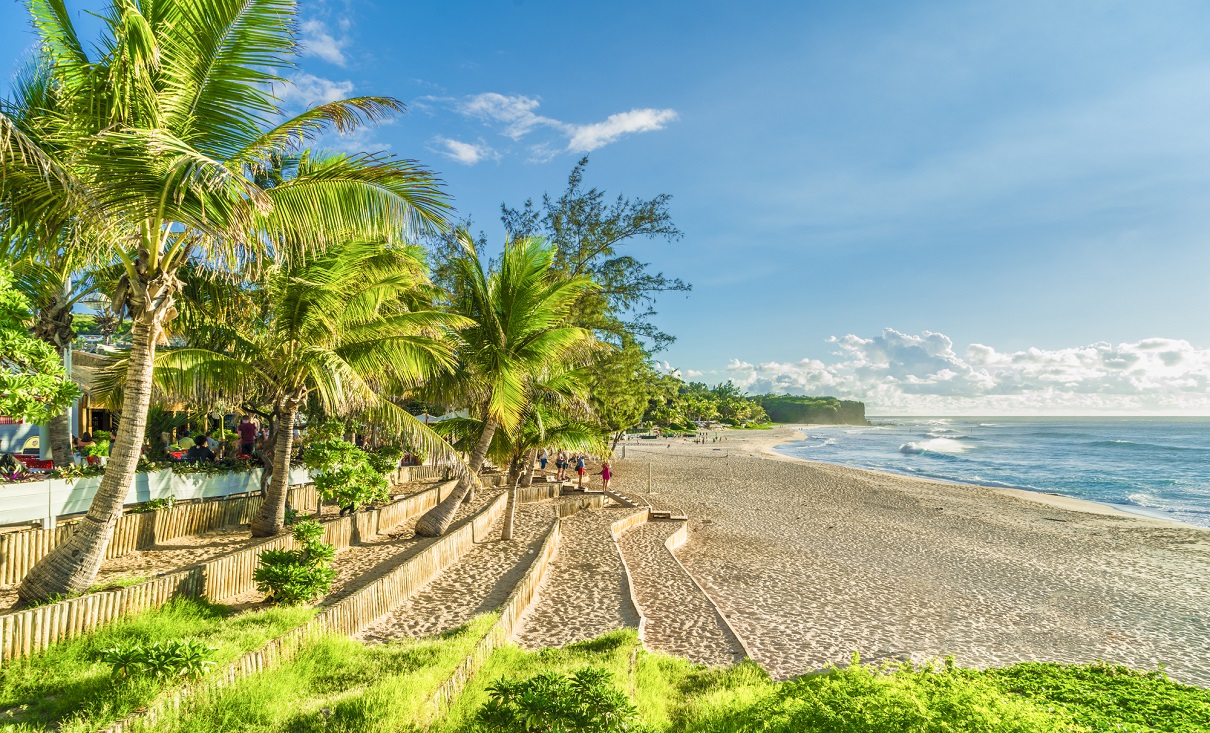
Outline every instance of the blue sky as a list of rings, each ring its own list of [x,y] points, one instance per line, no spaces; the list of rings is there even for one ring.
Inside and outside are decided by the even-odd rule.
[[[639,197],[669,192],[682,241],[634,244],[635,254],[695,289],[659,302],[659,325],[679,338],[660,358],[685,373],[712,382],[730,378],[756,391],[830,392],[865,399],[882,412],[1210,412],[1210,247],[1210,5],[1190,2],[623,2],[601,3],[547,1],[400,3],[382,1],[303,0],[304,50],[291,103],[355,94],[392,94],[411,106],[408,116],[341,144],[387,148],[439,169],[459,208],[499,242],[498,204],[560,191],[577,156],[591,149],[590,184]],[[14,59],[32,43],[20,3],[0,4],[0,56]]]

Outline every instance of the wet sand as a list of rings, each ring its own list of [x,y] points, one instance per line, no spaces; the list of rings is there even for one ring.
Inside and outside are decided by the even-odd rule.
[[[1210,685],[1210,532],[1063,498],[928,481],[771,455],[773,445],[798,438],[795,430],[780,427],[773,431],[727,431],[727,441],[697,445],[687,441],[629,441],[626,460],[615,461],[615,483],[623,493],[646,493],[648,462],[652,472],[651,503],[688,512],[690,539],[676,555],[719,606],[760,663],[781,678],[849,660],[855,650],[865,659],[954,657],[958,664],[978,667],[1032,660],[1091,662],[1098,659],[1148,669],[1161,662],[1178,681]]]

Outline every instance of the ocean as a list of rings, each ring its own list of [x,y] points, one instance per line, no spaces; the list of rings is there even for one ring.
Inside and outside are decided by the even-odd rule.
[[[811,460],[955,482],[1039,491],[1114,505],[1127,511],[1173,519],[1210,528],[1210,418],[870,418],[871,426],[811,426],[803,430],[808,440],[779,446],[780,453]]]

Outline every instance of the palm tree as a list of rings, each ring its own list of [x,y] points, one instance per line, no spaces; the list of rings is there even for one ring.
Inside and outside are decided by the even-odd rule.
[[[507,242],[497,267],[487,272],[468,233],[458,232],[462,253],[454,260],[455,290],[450,295],[450,310],[470,320],[472,324],[455,335],[458,364],[450,395],[458,394],[476,409],[482,426],[469,457],[468,470],[449,497],[417,520],[416,533],[423,536],[439,536],[448,529],[461,502],[470,497],[498,426],[513,431],[523,420],[528,402],[527,390],[533,377],[592,340],[591,332],[568,324],[568,317],[575,300],[596,285],[584,277],[565,278],[552,270],[555,250],[537,238],[522,238]]]
[[[274,125],[268,121],[283,117],[272,91],[294,50],[294,4],[288,0],[116,0],[101,17],[103,32],[93,59],[86,51],[61,0],[29,0],[42,58],[62,96],[65,122],[58,141],[73,148],[70,173],[85,191],[76,220],[88,220],[124,271],[113,295],[114,310],[132,319],[131,348],[123,391],[122,422],[102,484],[79,531],[33,567],[17,592],[26,604],[88,589],[98,570],[137,466],[151,396],[156,346],[165,343],[181,285],[177,270],[191,262],[236,272],[256,267],[265,256],[283,255],[283,241],[311,249],[351,238],[396,242],[423,229],[443,225],[447,207],[438,181],[416,163],[371,155],[333,156],[280,183],[263,175],[277,156],[293,151],[329,129],[344,132],[402,109],[390,98],[364,97],[322,105]],[[40,155],[8,117],[0,121],[0,166],[23,158],[53,170],[54,156]]]
[[[287,483],[293,447],[292,429],[301,408],[313,399],[322,413],[331,416],[364,415],[375,424],[404,437],[408,443],[430,455],[454,455],[447,444],[414,417],[381,396],[384,386],[391,390],[412,389],[437,372],[453,368],[453,356],[448,342],[440,336],[465,324],[464,319],[446,312],[408,309],[402,302],[426,282],[420,258],[411,249],[385,248],[376,243],[354,242],[334,245],[310,256],[289,258],[270,267],[255,286],[261,312],[234,324],[223,317],[212,321],[185,305],[183,315],[193,328],[207,333],[210,347],[194,345],[160,351],[155,358],[155,384],[167,396],[200,404],[253,404],[266,406],[272,431],[266,444],[265,471],[270,476],[265,500],[252,524],[254,536],[271,536],[283,530]]]

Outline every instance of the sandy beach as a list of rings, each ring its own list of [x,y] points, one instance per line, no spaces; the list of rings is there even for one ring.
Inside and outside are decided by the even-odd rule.
[[[1076,662],[1106,661],[1146,669],[1162,664],[1178,681],[1210,685],[1210,531],[1129,514],[1107,506],[1041,494],[935,482],[800,460],[773,453],[773,446],[799,438],[797,430],[783,426],[772,431],[725,431],[728,440],[698,445],[686,440],[629,441],[625,459],[615,462],[616,489],[647,496],[656,507],[678,508],[689,515],[689,540],[676,555],[708,593],[756,658],[779,679],[848,660],[855,651],[865,660],[954,657],[960,665],[979,667],[1033,660]]]

